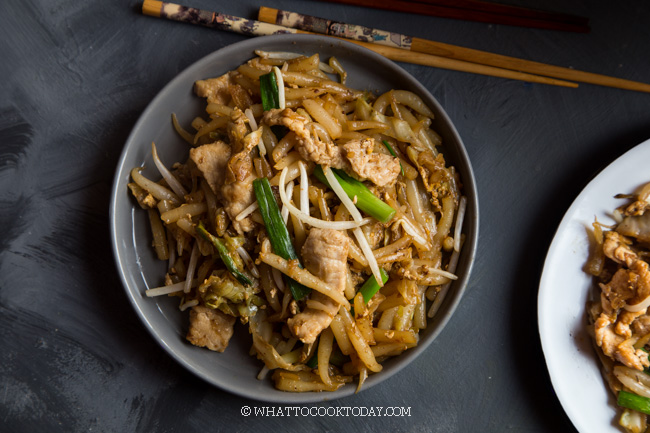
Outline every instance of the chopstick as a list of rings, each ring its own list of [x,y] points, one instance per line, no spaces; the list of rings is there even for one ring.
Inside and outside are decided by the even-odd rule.
[[[471,9],[490,13],[523,17],[533,18],[541,20],[563,22],[572,23],[584,26],[588,30],[589,19],[588,18],[575,15],[553,12],[525,7],[509,5],[480,0],[413,0],[420,3],[437,4],[437,5],[467,9]]]
[[[247,19],[156,0],[144,0],[142,7],[143,14],[156,17],[203,26],[250,36],[262,36],[276,34],[318,34],[315,33],[269,23]],[[360,45],[389,59],[395,61],[464,72],[557,86],[576,88],[578,84],[572,82],[521,72],[444,57],[356,40],[347,39],[336,36],[328,36],[334,39],[343,40]]]
[[[424,53],[468,62],[555,78],[635,91],[650,92],[650,84],[644,83],[532,61],[453,45],[362,26],[342,23],[302,14],[270,8],[262,6],[259,10],[258,17],[260,21],[316,32],[323,32],[330,35],[367,41],[380,45],[386,45],[407,51]]]
[[[479,22],[561,31],[580,32],[584,33],[589,32],[588,20],[582,17],[554,13],[476,0],[457,1],[447,0],[324,0],[330,2],[355,6],[369,7],[397,12],[404,12],[439,17],[474,21]]]

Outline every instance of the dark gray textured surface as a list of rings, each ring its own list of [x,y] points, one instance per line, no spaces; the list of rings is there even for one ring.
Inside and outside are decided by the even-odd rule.
[[[243,417],[242,405],[261,405],[212,388],[177,365],[153,340],[136,317],[119,282],[109,243],[108,206],[111,182],[122,145],[142,110],[163,86],[185,67],[212,51],[244,37],[142,16],[137,1],[6,0],[0,3],[0,283],[0,431],[16,432],[274,431],[278,430],[459,432],[474,431],[573,431],[553,392],[545,367],[536,327],[537,286],[545,253],[564,211],[591,177],[613,159],[650,136],[650,95],[587,85],[572,90],[408,65],[402,65],[433,92],[457,126],[472,159],[480,196],[481,225],[478,255],[470,285],[454,317],[428,351],[400,373],[362,394],[314,407],[410,406],[410,417]],[[267,5],[452,43],[642,81],[650,81],[650,12],[643,2],[613,3],[604,1],[545,1],[543,8],[591,16],[592,33],[574,34],[445,20],[309,1],[287,0]],[[189,5],[253,18],[262,1],[225,2],[196,0]]]

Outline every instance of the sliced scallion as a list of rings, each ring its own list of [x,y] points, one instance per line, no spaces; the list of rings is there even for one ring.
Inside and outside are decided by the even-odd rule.
[[[618,394],[617,404],[622,407],[630,409],[647,414],[650,414],[650,399],[633,393],[621,390]]]
[[[298,258],[279,209],[269,181],[266,177],[254,180],[253,185],[255,194],[271,245],[275,253],[286,260],[298,260]],[[294,298],[299,301],[312,290],[288,277],[284,276]]]
[[[263,110],[266,111],[276,108],[280,108],[279,99],[279,91],[276,76],[274,72],[271,72],[260,76],[260,88]]]
[[[362,294],[365,303],[367,304],[377,292],[380,288],[375,277],[371,276],[362,286],[359,290]],[[387,282],[389,277],[382,267],[380,270],[380,274],[384,285]]]
[[[202,222],[200,222],[196,228],[197,232],[207,241],[211,243],[215,248],[226,267],[240,283],[247,285],[252,285],[252,281],[243,273],[238,269],[225,244],[221,239],[213,235],[203,226]]]
[[[385,223],[391,220],[397,211],[373,194],[364,184],[348,175],[343,170],[331,169],[345,192],[355,204],[357,208],[381,222]],[[321,166],[317,165],[314,170],[314,174],[319,181],[330,187],[329,183],[325,177],[324,173]]]
[[[318,364],[318,360],[317,353],[313,353],[315,354],[307,361],[305,365],[306,365],[310,368],[314,369],[317,368]]]

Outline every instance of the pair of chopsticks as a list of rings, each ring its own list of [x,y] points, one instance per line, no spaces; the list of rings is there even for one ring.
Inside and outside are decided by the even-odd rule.
[[[650,92],[650,85],[606,76],[519,59],[398,34],[325,20],[270,8],[261,8],[260,20],[257,21],[155,0],[144,0],[142,8],[143,14],[253,36],[258,36],[288,33],[314,34],[318,32],[363,46],[391,60],[458,71],[544,84],[575,88],[579,85],[569,80],[639,91]],[[311,27],[307,30],[300,30],[298,21],[309,21],[320,20],[323,25]],[[401,43],[391,45],[386,43],[392,40],[401,38]],[[372,38],[363,37],[365,31],[371,31]],[[289,22],[284,21],[284,16],[289,16]],[[337,33],[336,28],[346,29]],[[355,36],[355,28],[357,39],[348,39]]]
[[[368,7],[399,12],[406,12],[424,15],[488,23],[572,32],[589,32],[588,18],[573,15],[551,12],[479,0],[324,0],[330,2],[358,6]]]
[[[485,65],[510,71],[518,71],[538,76],[555,78],[629,90],[645,92],[650,92],[650,84],[643,83],[531,61],[453,45],[356,25],[346,24],[307,15],[265,7],[261,7],[259,13],[259,20],[284,26],[336,36],[364,40],[369,40],[376,44],[395,47],[414,53],[422,53],[476,64]]]

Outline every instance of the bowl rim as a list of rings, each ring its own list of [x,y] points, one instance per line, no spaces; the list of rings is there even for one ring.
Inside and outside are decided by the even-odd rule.
[[[465,146],[455,126],[435,97],[411,74],[395,63],[372,51],[353,43],[319,35],[285,34],[246,39],[223,47],[208,54],[190,65],[174,76],[155,96],[140,115],[124,144],[116,169],[112,187],[109,213],[112,249],[116,267],[130,303],[152,337],[174,359],[192,373],[216,387],[242,397],[275,403],[308,403],[328,401],[349,396],[355,393],[356,384],[349,384],[333,392],[289,393],[277,390],[271,395],[259,395],[245,390],[230,381],[219,380],[215,377],[198,371],[185,356],[163,341],[158,331],[138,305],[134,290],[123,263],[118,224],[119,201],[123,200],[124,174],[129,172],[132,167],[125,167],[125,161],[138,134],[154,109],[174,87],[183,82],[196,70],[216,63],[220,57],[241,51],[251,52],[251,58],[255,49],[275,44],[317,44],[340,48],[361,56],[395,74],[415,88],[415,92],[435,108],[437,121],[441,120],[446,126],[453,142],[452,147],[457,155],[456,167],[460,173],[464,194],[467,198],[467,210],[464,222],[466,237],[459,264],[466,270],[452,285],[453,289],[448,293],[438,314],[428,321],[427,329],[436,324],[432,332],[421,339],[419,345],[396,357],[398,361],[380,373],[369,376],[361,390],[366,390],[379,383],[384,381],[403,369],[430,346],[450,320],[467,288],[477,250],[479,222],[478,196],[474,174]]]

